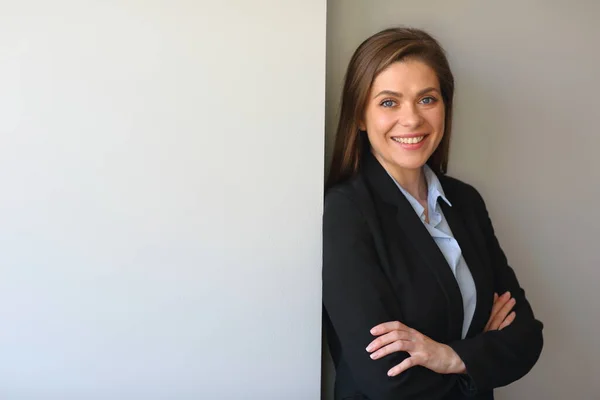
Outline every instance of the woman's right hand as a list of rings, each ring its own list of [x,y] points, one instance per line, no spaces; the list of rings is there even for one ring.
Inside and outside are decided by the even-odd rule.
[[[484,329],[484,333],[493,330],[501,330],[510,325],[514,321],[516,314],[512,309],[516,303],[515,299],[511,297],[510,292],[506,292],[501,296],[494,292],[494,302],[490,317]]]

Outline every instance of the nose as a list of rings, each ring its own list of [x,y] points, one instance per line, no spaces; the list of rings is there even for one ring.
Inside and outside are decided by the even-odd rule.
[[[410,103],[402,106],[399,111],[398,123],[404,127],[411,129],[419,127],[422,123],[423,119],[418,110],[415,104]]]

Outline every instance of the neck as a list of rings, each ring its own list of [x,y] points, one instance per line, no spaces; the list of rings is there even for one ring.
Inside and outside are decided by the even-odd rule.
[[[412,196],[419,201],[427,201],[427,185],[424,173],[422,167],[414,170],[410,170],[390,171],[390,173],[398,183],[403,188]]]
[[[420,202],[427,201],[427,196],[428,190],[425,175],[422,167],[415,169],[409,169],[394,167],[382,162],[383,166],[390,175],[395,179],[398,184],[412,196]]]

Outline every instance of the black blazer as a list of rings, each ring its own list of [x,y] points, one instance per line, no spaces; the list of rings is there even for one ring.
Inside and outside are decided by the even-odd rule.
[[[404,399],[493,399],[492,389],[509,384],[528,373],[539,357],[543,344],[542,323],[536,319],[522,289],[497,240],[483,200],[473,187],[450,177],[438,176],[452,207],[440,200],[440,205],[474,279],[477,292],[477,305],[466,339],[461,340],[463,313],[462,297],[457,282],[443,255],[406,198],[376,159],[369,153],[356,177],[329,190],[325,199],[323,235],[323,296],[325,327],[336,370],[335,399],[399,400]],[[397,352],[378,360],[372,360],[365,348],[374,339],[369,330],[380,323],[398,320],[437,341],[451,346],[466,364],[467,375],[441,375],[418,365],[393,378],[387,377],[387,371],[407,357],[409,353]],[[491,313],[494,292],[501,294],[508,290],[516,300],[516,320],[502,331],[482,333]]]

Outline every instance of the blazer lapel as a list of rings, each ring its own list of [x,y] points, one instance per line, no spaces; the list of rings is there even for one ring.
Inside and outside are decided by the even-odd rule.
[[[364,159],[363,171],[372,189],[377,192],[384,201],[397,207],[396,219],[399,226],[404,232],[432,272],[436,278],[448,302],[449,316],[449,332],[451,340],[461,338],[463,316],[464,312],[462,298],[457,282],[446,260],[433,239],[408,201],[400,191],[385,170],[370,152]]]
[[[470,210],[460,209],[460,200],[449,197],[452,207],[447,204],[443,201],[439,202],[445,217],[456,240],[461,248],[462,254],[474,280],[476,291],[476,307],[473,318],[467,333],[467,337],[471,337],[482,331],[489,318],[489,311],[492,307],[493,299],[490,295],[493,291],[493,287],[491,278],[487,273],[484,267],[482,259],[473,244],[472,236],[466,228],[469,224],[465,221],[470,221]]]
[[[459,286],[453,273],[444,256],[416,213],[406,198],[399,192],[402,198],[398,205],[397,221],[398,223],[426,263],[435,275],[440,285],[446,296],[450,313],[449,324],[450,338],[460,338],[462,333],[462,323],[464,319],[464,314],[462,297]]]

